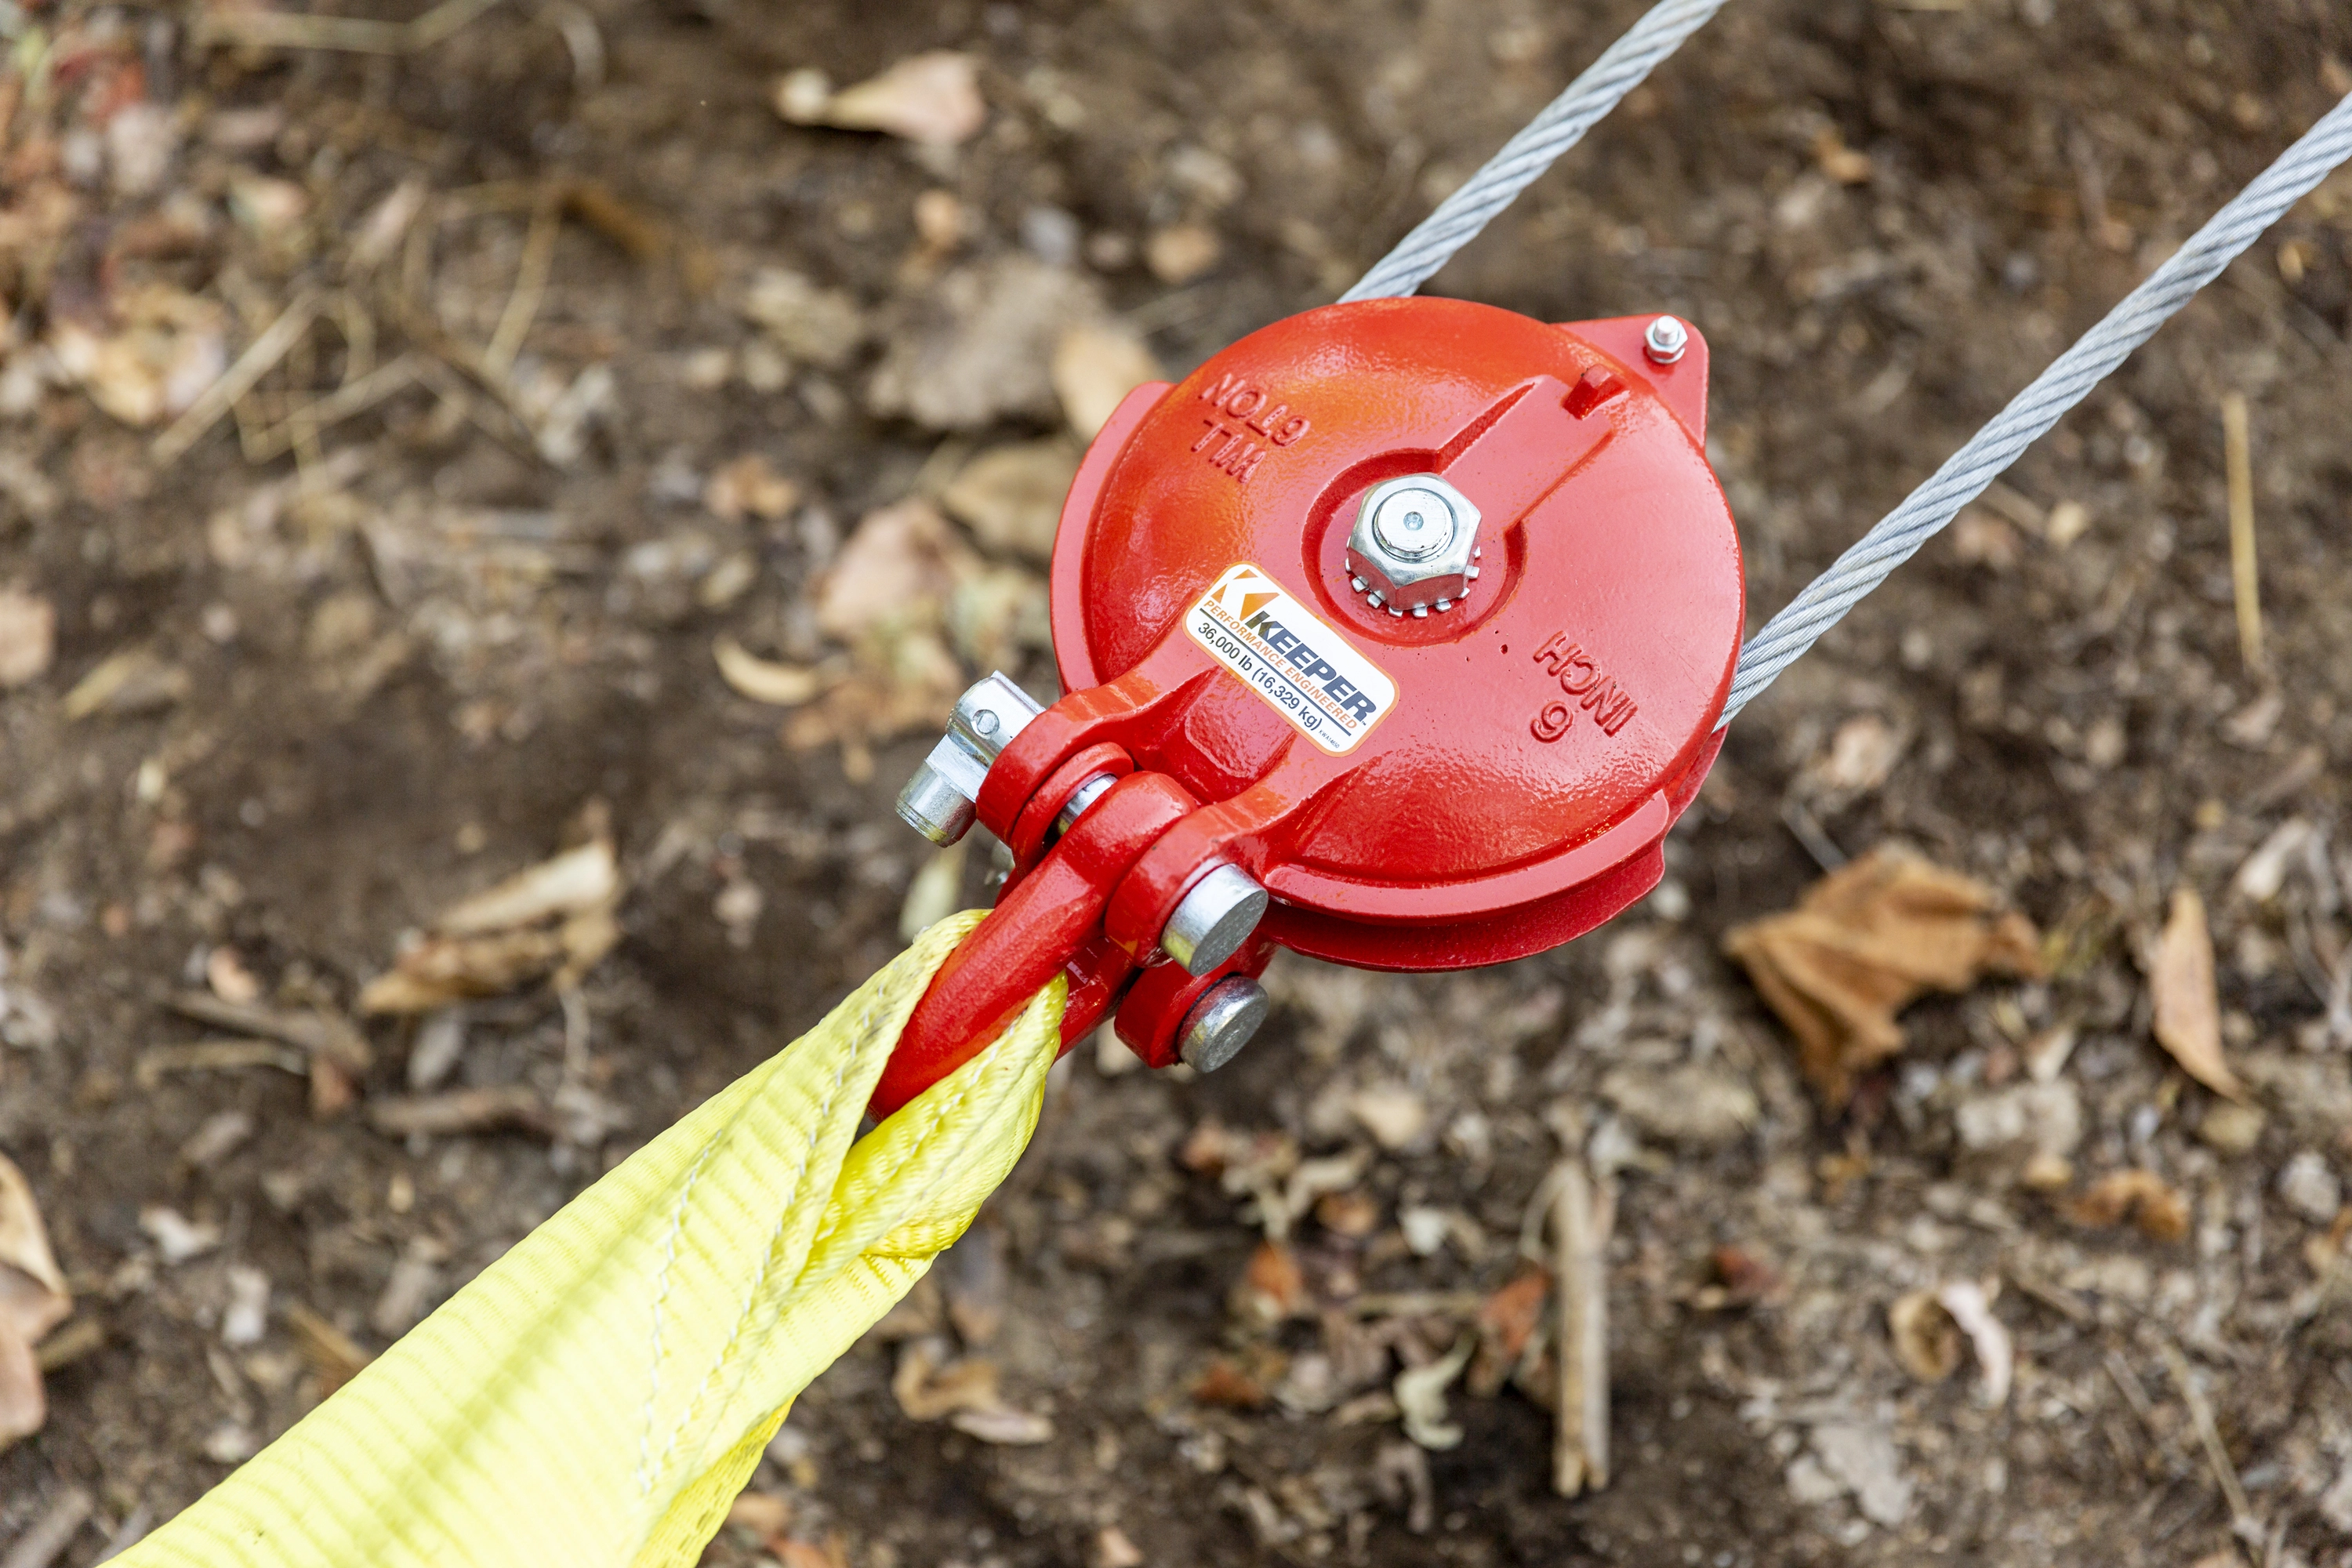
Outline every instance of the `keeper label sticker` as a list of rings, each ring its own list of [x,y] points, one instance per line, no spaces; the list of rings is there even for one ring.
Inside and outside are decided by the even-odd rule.
[[[1193,641],[1239,678],[1318,747],[1334,755],[1350,752],[1396,703],[1395,683],[1350,644],[1257,567],[1244,562],[1230,567],[1186,615],[1185,629]]]

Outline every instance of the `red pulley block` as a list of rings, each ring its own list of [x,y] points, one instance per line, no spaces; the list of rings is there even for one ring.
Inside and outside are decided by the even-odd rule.
[[[916,1009],[877,1110],[886,1111],[981,1048],[1015,997],[973,1003],[971,973],[1035,969],[1012,958],[1034,936],[1076,959],[1066,1038],[1081,1037],[1124,989],[1119,1032],[1156,1066],[1191,1051],[1178,1037],[1219,1007],[1228,1022],[1275,946],[1368,968],[1433,971],[1502,962],[1570,941],[1644,895],[1662,876],[1662,840],[1710,766],[1743,624],[1742,578],[1734,522],[1703,453],[1706,353],[1703,341],[1670,317],[1552,325],[1463,300],[1408,299],[1330,306],[1276,323],[1232,345],[1179,384],[1140,386],[1123,402],[1088,449],[1065,507],[1052,568],[1052,624],[1065,699],[1038,713],[999,679],[976,689],[901,804],[909,820],[947,839],[975,816],[1017,849],[1003,913],[1051,901],[1016,896],[1111,781],[1131,772],[1173,781],[1163,824],[1092,850],[1102,910],[1081,954],[1035,917],[988,921],[967,942],[961,984],[935,988]]]

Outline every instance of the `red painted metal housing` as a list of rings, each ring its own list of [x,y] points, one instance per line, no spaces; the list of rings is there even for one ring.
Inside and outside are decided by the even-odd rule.
[[[1276,323],[1232,345],[1180,383],[1137,388],[1094,440],[1066,500],[1051,573],[1052,622],[1065,698],[1029,723],[990,769],[978,816],[1016,852],[1005,903],[971,943],[993,957],[951,966],[917,1011],[889,1088],[901,1096],[971,1054],[1002,1024],[1018,944],[1053,937],[1087,1002],[1085,1028],[1125,989],[1121,1034],[1156,1066],[1172,1057],[1174,1020],[1208,983],[1156,969],[1158,935],[1188,887],[1221,860],[1241,865],[1273,895],[1259,937],[1222,973],[1258,973],[1275,945],[1361,967],[1432,971],[1499,962],[1554,946],[1600,924],[1656,885],[1664,834],[1693,798],[1721,743],[1716,730],[1742,632],[1742,576],[1733,519],[1703,454],[1707,348],[1696,333],[1671,366],[1644,357],[1642,318],[1557,326],[1462,300],[1411,299],[1332,306]],[[1343,748],[1317,742],[1282,706],[1184,629],[1205,593],[1241,564],[1288,595],[1313,639],[1339,640],[1395,688],[1394,701]],[[1360,503],[1375,485],[1419,472],[1440,475],[1480,509],[1480,575],[1451,609],[1422,618],[1390,616],[1350,587],[1344,552]],[[1055,847],[1047,830],[1055,812],[1087,775],[1134,771]],[[1089,827],[1150,777],[1181,786],[1102,846]],[[1047,905],[1082,897],[1069,859],[1086,838],[1097,885],[1083,890],[1089,922]],[[1004,974],[992,988],[972,979],[992,964]]]

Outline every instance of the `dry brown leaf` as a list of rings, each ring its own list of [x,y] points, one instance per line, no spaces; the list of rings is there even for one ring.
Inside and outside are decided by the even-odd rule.
[[[1051,559],[1064,502],[1077,468],[1079,453],[1066,439],[1049,439],[995,447],[979,454],[963,466],[940,497],[948,512],[971,528],[985,548],[994,552],[1014,554],[1041,564]]]
[[[1070,426],[1081,440],[1091,440],[1129,393],[1143,384],[1162,378],[1163,371],[1141,336],[1123,326],[1097,322],[1074,327],[1066,331],[1055,345],[1050,367],[1051,382]]]
[[[521,871],[481,893],[473,895],[446,910],[433,922],[436,931],[451,936],[501,931],[534,924],[553,917],[573,917],[608,903],[619,896],[620,879],[614,846],[608,836],[600,835],[593,840]]]
[[[1921,1382],[1934,1384],[1947,1380],[1959,1366],[1963,1335],[1958,1322],[1931,1289],[1908,1291],[1889,1306],[1887,1315],[1890,1336],[1897,1361],[1910,1375]]]
[[[723,679],[738,694],[764,704],[782,707],[794,707],[811,700],[824,689],[824,679],[817,669],[763,659],[748,652],[731,635],[720,634],[713,642],[713,656]]]
[[[11,587],[0,587],[0,691],[26,685],[47,672],[54,658],[56,617],[54,607],[49,599]]]
[[[969,140],[986,122],[986,104],[979,90],[977,59],[969,54],[938,49],[903,58],[876,77],[835,92],[827,92],[821,74],[803,70],[786,77],[777,89],[776,107],[784,119],[794,123],[825,125],[840,129],[877,131],[921,144],[952,146]]]
[[[364,1014],[408,1014],[427,1011],[464,998],[499,994],[545,975],[560,989],[573,984],[617,943],[621,932],[614,913],[624,889],[610,832],[595,808],[591,841],[530,868],[444,910],[427,938],[399,956],[393,970],[363,987],[357,1006]]]
[[[814,596],[818,629],[851,644],[891,626],[938,626],[959,580],[977,570],[978,564],[937,509],[928,500],[916,497],[867,513],[815,585]]]
[[[2098,1179],[2066,1207],[2068,1215],[2076,1224],[2097,1227],[2112,1226],[2130,1217],[2151,1238],[2169,1243],[2185,1239],[2189,1230],[2189,1210],[2185,1197],[2152,1172],[2141,1168],[2114,1172]]]
[[[1827,1105],[1841,1109],[1852,1095],[1854,1075],[1901,1051],[1905,1038],[1895,1015],[1927,991],[1961,992],[1990,973],[2032,976],[2041,973],[2037,933],[2021,913],[1998,911],[1994,890],[1968,877],[1935,866],[1910,851],[1885,846],[1814,884],[1794,910],[1735,928],[1725,939],[1725,951],[1744,966],[1766,1002],[1798,1038],[1801,1068]]]
[[[2187,1073],[2215,1092],[2238,1100],[2244,1099],[2243,1088],[2223,1058],[2214,956],[2203,903],[2198,892],[2185,885],[2175,889],[2168,918],[2151,952],[2148,966],[2156,1038]]]
[[[46,1420],[46,1400],[34,1346],[71,1311],[70,1295],[49,1244],[35,1197],[20,1170],[4,1155],[0,1155],[0,1447],[38,1431]]]

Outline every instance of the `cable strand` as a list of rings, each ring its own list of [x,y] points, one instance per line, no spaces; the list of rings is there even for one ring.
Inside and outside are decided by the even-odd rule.
[[[1961,510],[2276,220],[2352,155],[2352,95],[2347,96],[2095,325],[2053,363],[1928,479],[1760,628],[1741,651],[1719,729]]]

